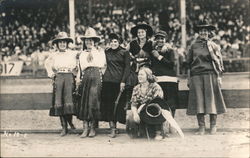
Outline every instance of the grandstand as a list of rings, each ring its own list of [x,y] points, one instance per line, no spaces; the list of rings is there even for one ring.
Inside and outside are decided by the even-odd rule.
[[[48,55],[49,46],[48,43],[59,31],[65,31],[69,33],[69,15],[68,0],[2,0],[0,6],[0,33],[1,61],[23,60],[25,63],[23,72],[30,72],[36,69],[43,69],[43,62]],[[91,26],[97,29],[106,44],[107,36],[110,32],[117,32],[121,33],[125,40],[125,44],[131,40],[130,30],[138,21],[145,21],[151,25],[155,30],[162,29],[168,32],[169,37],[169,41],[173,46],[181,59],[181,65],[185,65],[186,48],[182,53],[178,51],[181,39],[181,23],[179,10],[180,10],[178,1],[174,0],[75,0],[75,32],[76,36],[83,34],[87,26]],[[249,63],[249,30],[250,30],[248,14],[249,4],[249,0],[186,0],[186,17],[187,43],[189,44],[194,34],[193,29],[199,19],[206,18],[217,27],[214,39],[221,45],[222,51],[226,66],[226,71],[249,71],[248,65]],[[34,62],[38,63],[36,67]]]

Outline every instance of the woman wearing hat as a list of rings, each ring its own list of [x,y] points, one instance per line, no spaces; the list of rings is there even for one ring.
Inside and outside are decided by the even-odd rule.
[[[174,117],[176,108],[177,108],[178,104],[178,79],[176,76],[176,72],[174,68],[175,62],[175,55],[173,50],[166,42],[167,37],[167,33],[164,31],[160,31],[155,34],[155,42],[153,47],[151,63],[151,67],[153,72],[153,74],[157,76],[157,82],[161,87],[164,93],[164,99],[169,103],[173,117]]]
[[[110,44],[110,48],[106,49],[105,52],[107,63],[107,68],[105,72],[103,77],[102,98],[101,108],[102,120],[104,121],[108,121],[110,125],[111,131],[110,135],[109,136],[113,138],[116,136],[116,121],[118,121],[122,123],[125,123],[126,119],[126,111],[124,110],[126,102],[126,100],[125,96],[123,92],[125,89],[125,84],[127,79],[130,72],[130,61],[129,52],[125,49],[120,46],[122,44],[123,40],[120,35],[113,33],[112,32],[109,36]],[[120,102],[115,103],[117,99]]]
[[[96,122],[100,119],[101,114],[100,113],[100,101],[101,97],[102,77],[105,71],[106,61],[104,50],[96,48],[97,42],[100,42],[100,37],[96,35],[96,31],[93,28],[89,27],[86,31],[84,36],[80,37],[83,41],[83,50],[79,57],[79,66],[80,70],[77,76],[77,85],[79,85],[78,91],[80,98],[77,106],[77,110],[76,114],[78,119],[82,120],[84,129],[83,133],[81,134],[81,138],[90,137],[94,137],[96,134],[95,130],[95,126]]]
[[[187,62],[189,66],[189,75],[188,79],[189,93],[189,98],[187,112],[188,115],[196,115],[197,117],[199,128],[197,134],[204,135],[205,133],[205,114],[210,114],[210,134],[216,134],[216,122],[217,114],[221,114],[226,112],[226,108],[222,94],[221,89],[221,77],[223,70],[223,65],[220,47],[209,39],[209,33],[215,29],[215,27],[211,25],[205,20],[203,20],[197,25],[196,30],[199,34],[198,38],[196,39],[190,47],[187,58]]]
[[[132,36],[136,38],[136,39],[130,42],[127,48],[127,49],[130,53],[131,57],[132,57],[133,61],[132,69],[137,73],[140,67],[145,65],[148,66],[150,65],[150,61],[149,58],[153,48],[152,45],[152,41],[149,40],[150,36],[151,38],[153,34],[153,30],[151,26],[147,24],[143,23],[140,23],[131,29],[131,32]]]
[[[59,32],[56,38],[52,42],[53,45],[56,45],[58,51],[55,52],[48,57],[45,62],[45,66],[47,70],[48,76],[53,79],[53,106],[50,111],[50,116],[59,116],[63,130],[62,129],[61,136],[66,135],[68,131],[67,124],[69,123],[72,129],[76,129],[75,128],[72,122],[72,115],[75,114],[75,107],[73,103],[73,94],[75,87],[75,79],[74,72],[77,71],[77,58],[76,60],[77,53],[68,49],[69,43],[74,41],[65,33],[67,32]]]
[[[128,45],[126,49],[130,52],[131,59],[132,61],[131,70],[127,83],[127,90],[126,88],[127,94],[127,100],[130,100],[132,95],[133,87],[138,83],[137,76],[138,72],[140,68],[141,67],[145,66],[149,67],[150,65],[150,55],[152,51],[153,47],[152,44],[153,44],[151,40],[148,39],[153,36],[153,30],[151,26],[147,24],[143,23],[139,23],[131,29],[131,33],[134,38],[135,36],[135,39],[131,41]]]

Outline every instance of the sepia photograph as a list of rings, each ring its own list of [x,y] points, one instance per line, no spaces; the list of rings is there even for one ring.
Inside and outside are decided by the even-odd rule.
[[[186,157],[193,158],[197,157],[250,158],[250,26],[249,19],[250,0],[244,0],[0,0],[0,151],[0,157],[144,157],[168,157],[173,158]]]

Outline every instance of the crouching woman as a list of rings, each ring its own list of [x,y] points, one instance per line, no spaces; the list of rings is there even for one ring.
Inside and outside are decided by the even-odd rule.
[[[145,129],[145,124],[141,121],[138,110],[144,103],[144,105],[149,102],[155,98],[163,98],[163,92],[160,86],[155,82],[155,78],[153,77],[152,72],[149,68],[143,67],[139,70],[138,77],[139,84],[133,89],[133,91],[131,101],[131,111],[128,111],[127,116],[127,120],[126,129],[129,136],[134,138],[137,137],[141,137],[146,136]],[[159,125],[153,125],[149,127],[150,130],[149,137],[153,137],[158,138],[156,137],[161,137],[161,124]],[[151,129],[155,129],[153,130],[151,132]]]

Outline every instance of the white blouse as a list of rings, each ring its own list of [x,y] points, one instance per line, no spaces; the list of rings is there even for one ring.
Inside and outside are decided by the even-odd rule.
[[[103,73],[105,72],[106,64],[106,57],[103,49],[100,49],[92,48],[91,52],[88,52],[86,51],[81,52],[80,56],[79,57],[79,64],[82,72],[83,71],[87,68],[90,67],[97,67],[101,68]],[[93,58],[91,61],[89,61],[87,59],[90,54],[91,53]]]
[[[76,57],[78,52],[76,51],[68,50],[64,52],[55,52],[50,55],[46,60],[45,63],[45,67],[47,71],[49,77],[52,77],[55,73],[61,69],[67,69],[71,71],[72,73],[77,67],[77,61]]]

